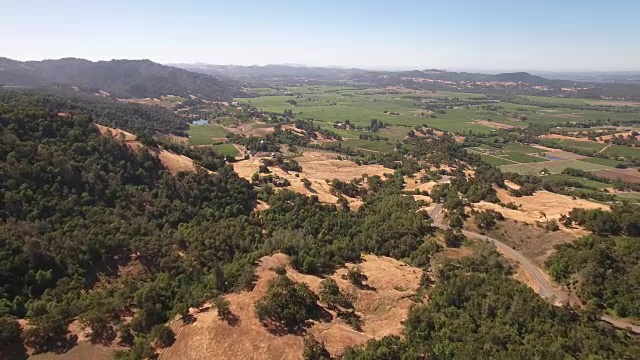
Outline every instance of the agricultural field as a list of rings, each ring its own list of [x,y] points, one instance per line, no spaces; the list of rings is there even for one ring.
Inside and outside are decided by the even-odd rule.
[[[503,165],[524,164],[533,163],[548,162],[549,160],[543,157],[545,151],[525,145],[517,144],[509,144],[501,148],[481,147],[469,148],[470,151],[480,154],[483,160],[493,165],[499,166]]]
[[[342,142],[343,146],[346,146],[358,148],[371,151],[382,152],[391,152],[394,150],[395,146],[393,142],[381,141],[373,141],[358,139],[349,139]]]
[[[503,172],[513,172],[521,174],[525,174],[538,175],[543,169],[547,169],[552,174],[559,174],[566,168],[574,168],[586,171],[608,170],[612,168],[579,160],[553,160],[541,163],[529,163],[506,165],[500,167]]]
[[[239,155],[239,152],[233,144],[227,143],[223,143],[225,144],[221,144],[213,145],[212,147],[216,152],[217,153],[224,156],[231,156],[235,157],[235,156]]]
[[[187,132],[189,135],[189,145],[193,146],[202,145],[208,145],[212,144],[216,142],[216,141],[212,139],[221,139],[226,137],[230,132],[221,126],[214,124],[208,124],[204,125],[191,125],[189,130]]]
[[[621,161],[599,158],[593,158],[587,157],[580,160],[596,164],[612,167],[616,167],[621,165],[625,165],[625,163]]]
[[[266,112],[282,113],[285,108],[292,109],[297,118],[310,119],[325,127],[337,122],[349,121],[354,125],[367,126],[373,118],[392,124],[391,130],[396,126],[413,126],[426,124],[438,130],[459,133],[471,131],[478,133],[490,133],[503,126],[525,127],[531,124],[570,124],[577,121],[610,119],[623,121],[640,120],[639,114],[610,111],[580,110],[560,107],[564,105],[587,105],[583,99],[572,99],[541,97],[526,97],[537,102],[544,102],[554,108],[509,103],[490,99],[483,95],[458,92],[413,90],[401,87],[377,88],[338,86],[292,86],[282,90],[262,89],[252,92],[260,96],[249,98],[236,98],[237,101],[254,106]],[[516,114],[526,116],[526,120],[516,119]],[[344,134],[340,135],[347,137],[358,137]]]
[[[576,181],[587,187],[592,188],[599,189],[610,188],[613,186],[610,184],[608,184],[579,177],[572,176],[563,174],[552,174],[545,177],[545,179],[552,181],[565,181],[567,180]]]

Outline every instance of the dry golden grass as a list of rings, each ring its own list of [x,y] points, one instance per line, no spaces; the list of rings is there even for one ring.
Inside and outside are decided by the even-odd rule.
[[[174,175],[181,171],[192,172],[196,172],[196,166],[191,158],[162,149],[149,149],[150,153],[159,158],[160,161],[167,170],[173,175]]]
[[[305,150],[302,156],[295,158],[304,170],[300,173],[292,172],[288,173],[276,167],[270,167],[271,173],[287,180],[292,184],[287,189],[309,196],[316,195],[321,202],[336,204],[338,198],[332,194],[327,180],[336,179],[347,182],[360,177],[364,174],[381,176],[385,173],[393,173],[394,170],[385,168],[380,165],[364,165],[360,166],[349,160],[337,160],[337,154],[324,151]],[[234,170],[239,176],[249,180],[257,172],[262,160],[266,157],[252,157],[252,158],[234,163]],[[349,201],[351,209],[357,209],[361,204],[360,199],[345,197]],[[305,188],[301,181],[305,178],[312,182],[311,190]]]
[[[232,326],[218,319],[216,310],[195,314],[196,320],[194,324],[182,326],[177,320],[174,324],[177,328],[176,342],[159,356],[160,360],[182,359],[186,360],[207,359],[302,359],[303,341],[302,336],[290,335],[278,336],[267,331],[255,316],[254,302],[266,294],[268,281],[277,275],[269,269],[281,265],[287,266],[287,276],[296,281],[307,283],[312,290],[317,292],[322,279],[314,276],[301,274],[288,266],[288,257],[282,253],[261,258],[256,273],[258,279],[254,290],[227,295],[231,310],[239,320],[237,326]],[[417,289],[421,275],[421,270],[406,265],[394,259],[366,255],[360,267],[368,277],[367,284],[376,290],[360,290],[341,278],[347,269],[341,269],[331,276],[338,284],[342,291],[352,297],[356,311],[364,320],[363,332],[357,332],[333,314],[333,319],[329,322],[314,323],[307,331],[321,341],[324,341],[328,350],[335,355],[341,353],[346,347],[362,344],[370,339],[392,334],[400,335],[402,327],[401,321],[405,319],[413,302],[407,298]]]
[[[158,158],[164,167],[173,175],[174,175],[181,171],[194,172],[197,167],[191,158],[163,149],[153,148],[148,148],[149,153]],[[109,136],[124,143],[129,149],[136,151],[144,147],[138,140],[137,142],[135,135],[117,128],[111,128],[96,124],[96,126],[103,136]]]
[[[518,210],[507,209],[496,204],[485,202],[474,203],[474,207],[481,210],[486,209],[492,209],[500,212],[507,218],[531,224],[537,221],[558,220],[562,214],[568,214],[573,208],[596,209],[610,210],[610,206],[582,199],[573,199],[568,196],[552,193],[545,191],[538,191],[531,196],[517,197],[510,196],[505,189],[496,188],[497,194],[500,201],[506,204],[512,202],[518,206]]]
[[[138,138],[133,134],[117,128],[112,128],[96,124],[95,125],[98,129],[102,135],[112,137],[118,140],[126,141],[134,141]]]
[[[499,123],[486,120],[478,120],[473,122],[476,123],[474,124],[491,128],[502,129],[511,129],[516,127],[511,125]]]
[[[266,127],[261,127],[253,126],[256,124],[248,123],[238,124],[240,125],[230,126],[225,126],[226,129],[231,132],[238,135],[243,135],[248,137],[252,136],[259,137],[264,137],[267,135],[272,134],[275,130],[274,126]],[[265,123],[256,123],[259,125],[263,125]]]

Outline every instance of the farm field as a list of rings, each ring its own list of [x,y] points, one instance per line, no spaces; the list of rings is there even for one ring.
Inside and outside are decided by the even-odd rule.
[[[612,168],[601,165],[577,160],[554,160],[541,163],[516,164],[512,165],[504,165],[500,167],[503,172],[513,172],[521,174],[528,174],[535,175],[539,174],[541,170],[546,168],[552,174],[560,174],[564,169],[569,167],[579,169],[586,171],[607,170]]]
[[[392,152],[395,148],[394,144],[386,141],[373,141],[358,139],[350,139],[342,142],[343,146],[355,147],[366,150],[381,152]]]
[[[580,160],[583,161],[606,166],[615,167],[619,165],[624,165],[625,163],[620,161],[608,159],[587,157]]]
[[[215,142],[212,138],[225,138],[230,132],[224,128],[218,125],[212,124],[207,124],[205,125],[191,125],[189,130],[187,132],[189,135],[189,145],[207,145],[212,144]]]
[[[401,87],[394,87],[383,89],[341,86],[292,86],[280,91],[261,89],[252,92],[261,96],[250,98],[237,98],[233,100],[252,105],[266,112],[282,113],[285,108],[292,109],[297,118],[314,120],[323,128],[332,129],[331,123],[349,121],[356,126],[367,126],[373,118],[393,125],[387,132],[397,141],[406,135],[406,131],[394,126],[413,126],[426,124],[438,130],[459,133],[471,131],[478,133],[489,133],[502,126],[526,127],[530,124],[559,124],[585,120],[613,119],[618,120],[640,120],[640,115],[608,111],[580,110],[557,107],[550,109],[536,106],[516,104],[489,99],[484,95],[459,92],[414,90]],[[578,104],[587,105],[583,99],[569,99],[541,97],[534,100],[557,106],[564,104]],[[335,131],[343,137],[357,137],[357,133]],[[527,116],[526,122],[515,118],[515,113]],[[447,113],[430,113],[429,108],[442,110]],[[477,122],[490,119],[492,122]],[[491,109],[486,106],[491,105],[495,107]]]
[[[588,187],[597,189],[610,188],[612,187],[612,185],[583,178],[562,174],[552,174],[545,177],[545,179],[553,181],[562,181],[567,180],[576,181]]]
[[[549,160],[540,156],[533,156],[544,152],[542,150],[530,146],[518,144],[508,144],[501,148],[481,147],[470,148],[468,149],[481,155],[482,159],[493,165],[499,166],[504,165],[528,163],[548,162]]]
[[[221,144],[213,145],[212,148],[219,154],[225,156],[236,156],[239,154],[238,150],[233,146],[235,145],[228,143],[224,143],[226,144]]]

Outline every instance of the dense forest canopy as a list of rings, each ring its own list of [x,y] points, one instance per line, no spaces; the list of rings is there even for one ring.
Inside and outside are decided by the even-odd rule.
[[[165,108],[140,104],[126,103],[80,93],[68,91],[22,90],[0,90],[0,105],[12,109],[36,108],[53,113],[77,114],[91,117],[99,124],[132,132],[139,134],[159,132],[165,134],[172,133],[179,134],[188,129],[187,119]]]

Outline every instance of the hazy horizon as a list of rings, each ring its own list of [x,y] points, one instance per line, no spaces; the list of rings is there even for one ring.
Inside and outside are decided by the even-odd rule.
[[[435,68],[457,71],[494,72],[617,72],[640,71],[640,48],[631,46],[640,36],[640,26],[636,26],[635,15],[640,13],[640,5],[614,0],[604,3],[590,0],[540,1],[521,3],[500,0],[480,3],[470,0],[413,2],[403,0],[391,2],[338,1],[312,2],[284,0],[265,3],[256,3],[240,0],[229,6],[227,2],[194,0],[181,3],[140,1],[134,4],[120,0],[107,3],[89,4],[75,0],[63,0],[54,3],[40,0],[5,3],[4,10],[5,18],[0,27],[3,56],[18,60],[33,60],[74,57],[92,60],[129,59],[148,59],[161,63],[195,63],[247,65],[283,64],[290,63],[321,67],[336,66],[350,68],[402,70]]]

